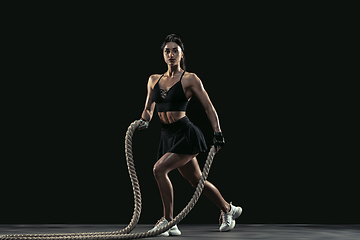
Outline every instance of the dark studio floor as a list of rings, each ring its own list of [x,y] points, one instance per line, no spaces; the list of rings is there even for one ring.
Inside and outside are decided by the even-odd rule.
[[[240,239],[244,240],[251,239],[299,239],[320,239],[333,240],[337,239],[342,240],[356,240],[360,239],[360,225],[326,225],[304,224],[238,224],[231,232],[218,232],[218,225],[195,225],[179,224],[178,226],[183,235],[171,238],[192,240],[199,239],[209,240]],[[113,231],[121,229],[126,225],[75,224],[38,224],[20,225],[2,224],[0,227],[0,235],[9,234],[42,233],[54,233],[77,232],[106,231]],[[142,232],[151,229],[153,225],[148,225],[140,224],[135,228],[133,232]],[[147,238],[151,240],[156,238]]]

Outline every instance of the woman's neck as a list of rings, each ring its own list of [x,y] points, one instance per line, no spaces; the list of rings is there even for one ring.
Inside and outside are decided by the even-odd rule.
[[[179,65],[173,66],[168,65],[168,70],[165,75],[167,75],[169,77],[174,77],[175,75],[175,74],[183,72],[182,71],[182,70]]]

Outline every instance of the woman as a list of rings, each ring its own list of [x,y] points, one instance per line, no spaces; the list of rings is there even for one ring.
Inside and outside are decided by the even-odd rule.
[[[151,75],[148,81],[147,88],[147,96],[144,110],[141,117],[142,124],[139,127],[140,130],[147,128],[153,116],[155,105],[162,125],[161,138],[158,151],[158,161],[154,164],[153,172],[159,188],[162,200],[164,215],[151,231],[163,226],[173,219],[173,190],[171,182],[168,176],[169,172],[177,168],[184,178],[188,180],[194,188],[196,187],[201,176],[201,172],[196,157],[200,152],[205,152],[207,149],[203,134],[197,127],[192,124],[186,115],[187,102],[195,95],[200,101],[206,112],[214,131],[214,144],[218,151],[225,143],[224,139],[222,135],[217,114],[204,88],[200,79],[193,73],[185,72],[184,46],[180,38],[174,34],[169,34],[162,45],[163,56],[168,68],[167,72],[161,75],[157,74]],[[221,211],[222,223],[220,227],[220,231],[229,231],[235,227],[235,219],[240,216],[242,209],[229,204],[222,196],[217,188],[207,180],[202,194],[206,196],[218,206]],[[182,234],[176,225],[161,235],[165,236]]]

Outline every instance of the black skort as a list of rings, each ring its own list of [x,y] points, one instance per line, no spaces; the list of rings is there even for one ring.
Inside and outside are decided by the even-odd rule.
[[[162,124],[161,136],[158,151],[158,159],[162,157],[165,153],[169,152],[173,153],[193,155],[197,153],[204,152],[208,149],[203,135],[200,129],[191,122],[187,116],[186,116],[173,123],[167,124]]]

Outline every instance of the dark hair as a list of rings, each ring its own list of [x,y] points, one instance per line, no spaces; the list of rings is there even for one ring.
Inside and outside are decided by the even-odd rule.
[[[182,51],[184,54],[184,47],[183,43],[180,38],[180,37],[175,34],[169,34],[165,39],[162,45],[161,44],[161,49],[164,50],[166,43],[170,42],[174,42],[179,45],[182,50]],[[184,70],[186,70],[185,61],[185,55],[183,54],[183,57],[180,63],[180,67]]]

